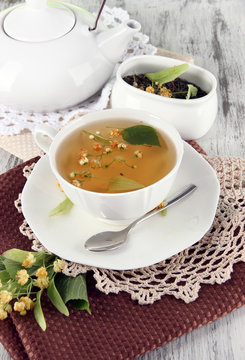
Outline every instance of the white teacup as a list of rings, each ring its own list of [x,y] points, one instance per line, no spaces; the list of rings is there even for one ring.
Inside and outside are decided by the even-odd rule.
[[[65,193],[74,204],[98,218],[109,223],[122,224],[127,223],[149,211],[158,205],[162,200],[166,198],[173,183],[181,162],[183,154],[183,142],[178,132],[174,127],[158,117],[146,112],[129,109],[110,109],[87,114],[67,125],[59,132],[47,125],[42,124],[37,126],[34,134],[36,143],[49,155],[50,164],[52,171],[56,177]],[[104,122],[119,119],[131,120],[135,122],[142,122],[147,125],[154,127],[163,137],[166,136],[171,140],[174,145],[176,153],[176,160],[173,168],[168,174],[158,181],[149,186],[133,191],[121,193],[102,193],[89,191],[75,186],[64,179],[60,174],[57,168],[56,158],[57,150],[62,143],[74,130],[82,128],[94,122],[100,121]],[[51,144],[47,136],[52,140]]]

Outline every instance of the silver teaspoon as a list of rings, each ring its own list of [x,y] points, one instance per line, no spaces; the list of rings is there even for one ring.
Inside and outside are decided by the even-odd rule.
[[[84,245],[86,249],[92,251],[97,252],[117,249],[119,247],[126,242],[129,231],[137,224],[155,215],[191,194],[193,191],[197,189],[197,185],[191,184],[187,187],[176,196],[170,200],[166,202],[164,207],[156,209],[156,208],[137,219],[129,225],[124,229],[120,231],[107,231],[98,233],[94,235],[87,240]]]

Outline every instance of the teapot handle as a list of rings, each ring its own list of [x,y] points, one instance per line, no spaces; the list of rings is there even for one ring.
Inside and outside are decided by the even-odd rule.
[[[48,125],[44,124],[41,124],[37,125],[34,131],[34,138],[37,145],[46,153],[50,152],[49,151],[50,146],[53,140],[58,132],[56,129]]]
[[[89,31],[94,31],[97,27],[98,21],[102,12],[103,9],[106,2],[106,0],[103,0],[103,1],[100,7],[98,14],[96,18],[94,27],[93,28],[89,27]]]

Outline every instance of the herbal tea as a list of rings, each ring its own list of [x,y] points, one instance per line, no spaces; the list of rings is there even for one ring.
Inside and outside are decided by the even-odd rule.
[[[63,142],[58,150],[56,159],[59,172],[70,183],[80,188],[94,192],[109,193],[127,192],[145,187],[155,183],[171,171],[175,164],[176,158],[176,154],[174,146],[168,137],[162,137],[155,129],[140,122],[137,123],[125,120],[116,120],[118,121],[97,122],[75,131]]]

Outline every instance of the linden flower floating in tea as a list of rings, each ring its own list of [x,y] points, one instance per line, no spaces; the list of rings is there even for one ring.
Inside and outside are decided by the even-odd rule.
[[[149,93],[154,94],[165,97],[172,98],[184,99],[199,98],[208,94],[196,85],[190,82],[179,77],[182,74],[188,69],[189,65],[187,64],[182,64],[180,65],[171,67],[163,70],[159,72],[143,74],[133,75],[129,75],[123,78],[124,81],[133,86]]]
[[[142,124],[138,125],[127,121],[126,124],[131,126],[125,127],[125,122],[122,120],[100,124],[96,123],[70,136],[63,148],[59,150],[57,158],[58,167],[60,172],[64,178],[75,186],[91,191],[109,193],[122,192],[136,190],[150,185],[159,180],[169,172],[174,165],[176,155],[174,146],[168,138],[159,134],[153,127]]]

